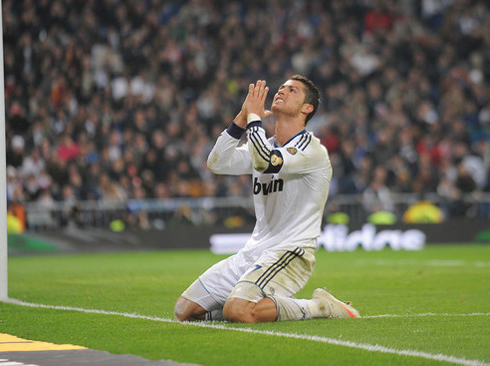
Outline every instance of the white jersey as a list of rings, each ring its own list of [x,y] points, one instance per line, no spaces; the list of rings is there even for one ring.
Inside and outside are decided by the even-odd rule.
[[[239,147],[239,138],[243,130],[234,124],[220,135],[208,158],[208,166],[214,173],[234,175],[252,174],[255,213],[257,221],[251,238],[242,250],[246,256],[252,259],[257,257],[269,248],[282,249],[292,249],[298,247],[316,247],[316,241],[321,232],[321,225],[324,208],[327,200],[332,173],[332,168],[327,150],[313,134],[305,130],[301,131],[282,146],[278,146],[274,138],[267,139],[261,121],[256,121],[247,126],[248,143]]]

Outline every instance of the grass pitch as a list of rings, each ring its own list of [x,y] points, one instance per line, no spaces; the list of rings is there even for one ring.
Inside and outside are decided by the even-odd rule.
[[[121,354],[132,354],[155,360],[164,359],[206,365],[442,365],[452,364],[490,365],[490,245],[436,245],[417,252],[397,251],[329,253],[322,249],[317,252],[317,266],[313,276],[297,297],[310,297],[314,288],[326,286],[338,298],[352,301],[365,318],[359,319],[316,320],[245,325],[222,322],[204,323],[198,326],[173,322],[173,306],[180,293],[204,270],[223,257],[204,251],[168,251],[106,254],[15,257],[9,258],[9,297],[30,303],[48,305],[52,308],[30,307],[0,302],[0,331],[24,338],[59,343],[69,343]],[[98,310],[94,313],[83,312],[82,309]],[[54,306],[69,307],[63,310]]]

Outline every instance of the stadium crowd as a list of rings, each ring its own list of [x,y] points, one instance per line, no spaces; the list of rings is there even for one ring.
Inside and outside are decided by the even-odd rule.
[[[217,196],[248,196],[251,190],[249,177],[214,177],[206,168],[206,158],[215,140],[239,110],[250,82],[265,78],[273,93],[289,75],[297,73],[310,77],[320,88],[323,101],[316,116],[307,124],[328,148],[335,172],[330,194],[361,194],[367,211],[393,210],[390,193],[437,193],[448,200],[447,216],[465,215],[460,199],[465,193],[490,191],[490,7],[484,0],[294,0],[244,1],[210,0],[169,1],[157,0],[3,0],[3,20],[8,202],[50,202],[61,201]],[[266,123],[272,134],[272,120]]]

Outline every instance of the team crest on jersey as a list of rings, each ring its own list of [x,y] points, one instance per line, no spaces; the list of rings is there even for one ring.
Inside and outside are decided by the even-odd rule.
[[[281,157],[280,157],[275,154],[274,153],[271,157],[271,165],[276,166],[282,164],[283,161]]]
[[[295,155],[297,153],[297,149],[294,147],[290,147],[286,149],[291,155]]]

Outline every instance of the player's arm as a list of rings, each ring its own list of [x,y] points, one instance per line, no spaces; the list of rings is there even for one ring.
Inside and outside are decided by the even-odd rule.
[[[266,85],[265,81],[260,80],[255,85],[250,83],[247,97],[242,107],[242,111],[247,117],[246,123],[249,150],[251,155],[253,168],[259,172],[268,173],[274,173],[279,171],[281,167],[281,159],[280,155],[274,154],[274,148],[269,142],[263,129],[261,119],[272,114],[272,112],[264,109],[265,102],[269,89]]]
[[[254,169],[264,173],[277,173],[280,171],[285,174],[298,175],[307,174],[316,171],[323,171],[328,175],[328,179],[331,180],[332,169],[328,153],[324,147],[309,133],[304,134],[295,146],[279,147],[274,147],[267,139],[260,119],[256,118],[256,120],[249,123],[247,127],[249,149],[252,159]]]
[[[246,98],[242,105],[241,109],[228,129],[221,134],[211,152],[206,163],[209,169],[216,174],[229,174],[233,175],[248,174],[252,174],[252,162],[247,144],[239,148],[238,146],[240,139],[246,130],[247,122],[247,109],[253,84],[251,84]]]
[[[252,170],[252,166],[250,154],[247,145],[239,146],[240,137],[246,131],[234,122],[220,135],[208,157],[207,164],[208,168],[215,174],[227,174],[232,175],[251,174]]]
[[[249,116],[255,119],[249,123],[247,127],[248,145],[252,162],[253,168],[258,171],[264,173],[276,173],[281,170],[283,163],[282,152],[278,149],[274,149],[267,138],[261,120],[256,117],[259,117],[253,114]]]

